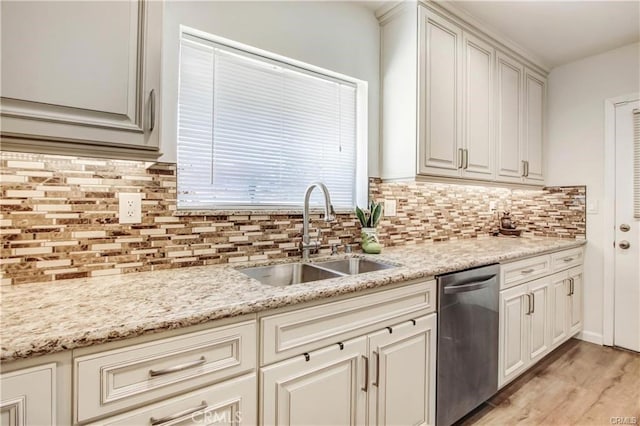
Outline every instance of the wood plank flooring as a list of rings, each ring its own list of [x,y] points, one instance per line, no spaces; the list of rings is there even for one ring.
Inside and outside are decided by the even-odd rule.
[[[571,339],[513,382],[504,388],[487,402],[459,422],[458,426],[477,425],[599,425],[624,424],[640,425],[640,354],[593,344]]]

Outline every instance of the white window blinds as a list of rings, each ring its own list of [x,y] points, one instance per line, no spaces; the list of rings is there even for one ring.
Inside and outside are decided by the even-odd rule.
[[[181,42],[178,110],[178,208],[223,208],[227,207],[272,208],[299,206],[303,201],[305,188],[314,181],[323,181],[329,188],[335,208],[350,209],[354,207],[356,196],[357,133],[356,112],[357,92],[355,84],[304,70],[290,65],[183,34]],[[319,203],[319,197],[311,200]]]
[[[633,114],[634,138],[633,155],[634,185],[633,183],[634,197],[634,218],[640,218],[640,109],[634,109]]]

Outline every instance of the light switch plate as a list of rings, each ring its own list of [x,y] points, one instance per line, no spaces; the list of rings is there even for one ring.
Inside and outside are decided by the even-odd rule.
[[[385,199],[384,202],[384,208],[383,212],[384,216],[389,217],[396,216],[397,212],[396,211],[396,200],[391,199]]]
[[[599,205],[598,200],[592,200],[587,202],[587,214],[598,214],[599,209]]]
[[[130,223],[141,223],[141,204],[142,198],[141,193],[118,193],[119,201],[119,223],[123,224]]]

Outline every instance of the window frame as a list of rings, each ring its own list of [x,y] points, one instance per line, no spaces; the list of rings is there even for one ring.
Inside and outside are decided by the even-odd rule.
[[[180,47],[183,39],[198,42],[198,41],[233,50],[237,54],[244,54],[248,56],[258,56],[268,62],[308,74],[351,84],[356,87],[356,155],[354,179],[354,197],[352,209],[340,208],[336,209],[337,213],[351,213],[356,206],[368,205],[368,82],[291,58],[189,27],[184,25],[180,25],[179,43]],[[303,199],[299,199],[299,204],[266,205],[262,206],[253,204],[210,204],[198,206],[180,206],[180,194],[176,193],[176,206],[177,212],[212,212],[216,213],[234,211],[244,213],[255,211],[260,213],[271,212],[276,213],[295,212],[302,211]],[[180,71],[181,46],[178,50],[178,76]],[[180,180],[178,158],[176,158],[177,179]],[[176,132],[176,153],[179,148],[178,134]],[[179,100],[179,85],[176,99]],[[176,123],[177,123],[179,111],[176,112]]]

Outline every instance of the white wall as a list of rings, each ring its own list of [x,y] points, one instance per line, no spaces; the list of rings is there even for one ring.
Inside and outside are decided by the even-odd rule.
[[[587,237],[588,243],[585,258],[585,318],[583,338],[598,342],[602,340],[603,328],[603,271],[604,209],[611,206],[603,206],[604,188],[604,100],[634,92],[640,92],[640,42],[622,47],[561,66],[552,70],[549,76],[548,97],[548,144],[546,148],[547,174],[547,183],[551,185],[587,185],[587,204],[592,206],[597,202],[597,211],[587,213]]]
[[[176,118],[179,39],[179,25],[184,25],[282,55],[320,67],[367,81],[369,86],[368,101],[369,176],[378,176],[379,55],[379,26],[372,10],[357,2],[290,2],[268,1],[253,2],[235,1],[196,1],[166,0],[164,9],[162,86],[163,100],[163,113],[161,141],[162,161],[175,162]]]

